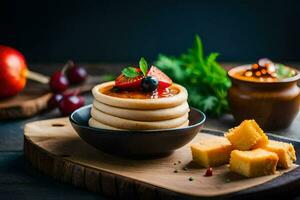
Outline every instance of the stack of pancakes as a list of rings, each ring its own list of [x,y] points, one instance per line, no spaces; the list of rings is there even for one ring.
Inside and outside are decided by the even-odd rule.
[[[165,129],[183,127],[189,125],[188,117],[189,107],[187,101],[188,94],[185,88],[177,84],[173,84],[172,87],[176,87],[179,92],[173,96],[154,99],[138,99],[114,97],[102,93],[100,90],[114,84],[114,82],[107,82],[102,84],[95,86],[92,91],[94,98],[93,106],[91,110],[91,117],[88,124],[92,127],[107,129],[141,130],[148,130]]]

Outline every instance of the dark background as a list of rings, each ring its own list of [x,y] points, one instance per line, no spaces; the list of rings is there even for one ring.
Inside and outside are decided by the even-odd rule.
[[[202,37],[206,52],[216,51],[221,53],[220,61],[253,61],[260,57],[268,57],[277,61],[286,62],[300,61],[300,1],[285,0],[281,1],[242,0],[238,1],[229,0],[223,1],[219,0],[179,1],[164,0],[116,1],[94,1],[90,0],[78,1],[18,1],[11,0],[0,2],[0,43],[15,47],[22,51],[30,62],[51,62],[64,61],[68,59],[74,59],[78,61],[99,62],[108,62],[137,61],[141,55],[149,59],[155,59],[159,53],[177,55],[192,45],[194,35],[197,33]]]

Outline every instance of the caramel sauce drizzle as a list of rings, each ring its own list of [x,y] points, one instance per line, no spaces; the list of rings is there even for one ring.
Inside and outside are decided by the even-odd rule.
[[[100,92],[110,96],[122,98],[139,99],[156,99],[161,98],[170,97],[174,96],[179,93],[179,89],[178,89],[175,87],[171,87],[164,89],[166,90],[160,91],[156,90],[152,92],[144,92],[140,90],[123,90],[117,89],[112,86],[106,86],[108,87],[102,88]]]

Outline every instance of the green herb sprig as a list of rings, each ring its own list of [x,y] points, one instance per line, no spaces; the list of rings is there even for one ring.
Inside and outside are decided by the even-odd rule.
[[[122,74],[123,74],[128,78],[135,78],[135,77],[143,75],[146,76],[146,75],[148,71],[148,66],[147,62],[144,57],[141,57],[140,61],[139,62],[139,67],[141,70],[141,72],[137,71],[135,67],[129,66],[125,68],[122,70]]]
[[[127,67],[122,70],[122,74],[123,74],[127,77],[129,78],[133,78],[142,74],[140,73],[136,70],[136,68],[130,66],[128,67]]]
[[[202,41],[198,35],[196,34],[193,48],[188,49],[187,53],[182,54],[178,57],[168,56],[160,54],[155,64],[167,74],[174,81],[186,87],[189,93],[189,104],[205,112],[210,115],[219,116],[228,110],[227,92],[231,84],[226,72],[216,60],[219,54],[214,52],[209,54],[206,58],[204,55]]]
[[[139,66],[144,76],[146,76],[146,75],[148,71],[148,66],[147,62],[144,57],[141,57],[140,61],[139,62]]]

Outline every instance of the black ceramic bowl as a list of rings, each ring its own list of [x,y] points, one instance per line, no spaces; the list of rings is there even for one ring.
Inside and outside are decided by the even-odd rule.
[[[71,114],[70,121],[73,127],[81,138],[89,144],[102,151],[108,153],[123,156],[131,156],[135,157],[144,156],[167,155],[186,144],[193,139],[202,127],[205,121],[206,117],[204,113],[192,107],[189,116],[190,125],[188,127],[180,128],[158,130],[140,131],[114,130],[110,130],[90,127],[88,123],[90,116],[91,104],[78,109]]]

